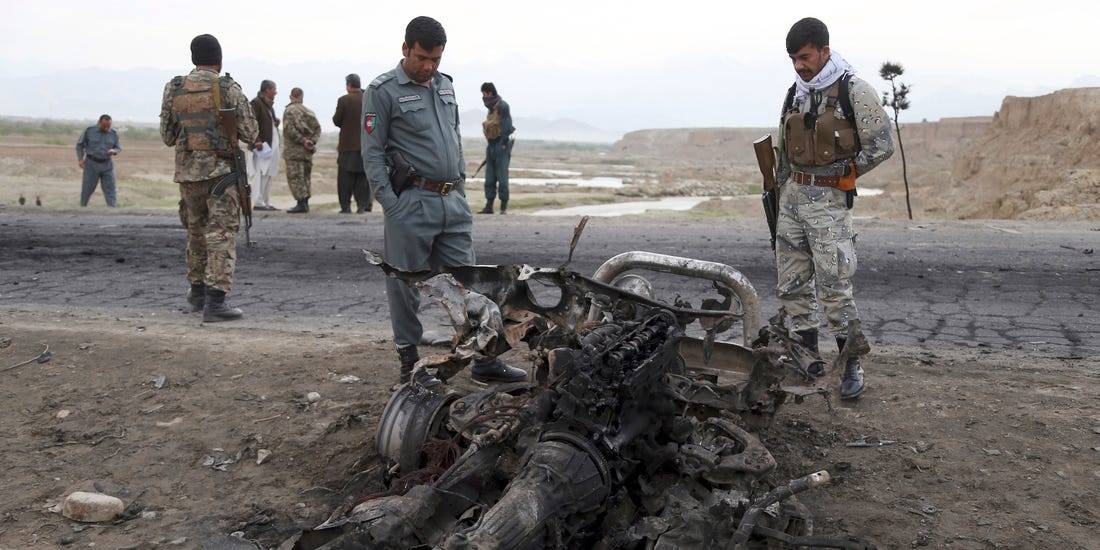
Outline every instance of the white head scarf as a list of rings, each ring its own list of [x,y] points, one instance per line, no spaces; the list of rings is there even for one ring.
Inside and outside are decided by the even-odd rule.
[[[801,76],[796,73],[796,78],[795,82],[796,88],[795,101],[805,98],[809,94],[811,90],[818,91],[824,90],[831,86],[841,77],[845,74],[855,74],[855,69],[835,50],[830,49],[830,58],[818,74],[809,82],[804,81]]]

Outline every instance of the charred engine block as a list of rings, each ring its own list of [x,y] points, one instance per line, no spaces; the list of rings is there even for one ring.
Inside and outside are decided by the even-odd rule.
[[[457,268],[445,281],[422,274],[388,273],[440,289],[457,330],[451,354],[423,360],[419,367],[453,375],[475,352],[493,356],[521,341],[530,345],[535,381],[472,390],[448,383],[423,384],[423,377],[396,389],[380,421],[377,444],[385,473],[381,489],[284,548],[477,549],[566,549],[778,548],[791,547],[873,548],[857,540],[814,536],[809,514],[792,495],[828,482],[828,473],[818,472],[771,488],[763,481],[777,463],[757,437],[789,395],[801,398],[820,391],[806,374],[800,346],[782,327],[782,316],[760,331],[751,350],[736,351],[751,362],[731,381],[725,373],[686,365],[684,324],[705,315],[721,324],[715,312],[667,305],[567,272],[517,266]],[[560,285],[563,298],[558,305],[534,307],[523,294],[526,273]],[[593,300],[601,302],[610,313],[598,322],[583,321]],[[492,282],[493,292],[475,293],[466,286]]]

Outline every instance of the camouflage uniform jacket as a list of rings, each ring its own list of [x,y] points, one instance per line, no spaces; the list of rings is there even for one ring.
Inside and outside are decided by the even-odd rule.
[[[173,112],[173,91],[175,84],[170,80],[164,87],[160,117],[160,134],[165,145],[176,147],[175,172],[174,181],[181,183],[204,181],[230,173],[233,167],[232,159],[219,157],[212,151],[188,151],[178,139],[181,135],[182,129],[179,121]],[[196,68],[182,78],[197,83],[209,84],[219,80],[221,84],[222,109],[232,108],[235,112],[239,140],[247,144],[255,143],[258,132],[257,123],[248,100],[237,83],[232,80],[228,75],[219,79],[219,75],[212,71]],[[228,141],[228,137],[220,127],[217,129],[224,143]]]
[[[310,160],[315,152],[306,149],[302,141],[309,139],[316,145],[321,137],[321,127],[313,111],[307,108],[300,102],[292,102],[286,106],[282,120],[283,128],[282,157],[287,160]]]
[[[849,85],[849,92],[857,134],[861,148],[856,157],[850,160],[855,164],[857,177],[865,174],[892,155],[894,148],[891,132],[891,120],[882,107],[876,90],[864,80],[852,76]],[[793,169],[820,176],[843,176],[850,161],[842,159],[828,166],[792,166],[784,149],[783,128],[782,122],[779,130],[781,154],[777,157],[777,182],[782,185],[789,178]],[[793,106],[801,112],[808,112],[811,103],[808,97],[800,101],[796,100]],[[819,97],[819,115],[825,112],[826,102]],[[816,94],[824,94],[826,90],[819,90]]]

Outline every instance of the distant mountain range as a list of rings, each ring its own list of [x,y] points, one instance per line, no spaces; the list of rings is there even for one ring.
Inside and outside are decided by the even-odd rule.
[[[156,123],[164,84],[177,72],[153,69],[137,69],[121,71],[94,69],[80,69],[27,77],[0,76],[0,116],[25,117],[94,122],[100,114],[109,113],[118,123]],[[362,75],[378,74],[384,70],[381,66],[351,67],[338,63],[282,66],[246,60],[230,71],[242,86],[246,96],[254,98],[260,78],[271,78],[277,82],[279,89],[276,105],[281,111],[292,87],[299,86],[306,90],[305,104],[315,111],[325,132],[335,131],[331,118],[337,98],[343,94],[343,75],[350,70],[357,70]],[[621,138],[621,133],[612,132],[569,118],[546,119],[534,117],[517,117],[514,122],[518,130],[517,139],[611,143]],[[463,136],[473,138],[481,135],[481,122],[485,116],[485,109],[471,109],[461,114]]]

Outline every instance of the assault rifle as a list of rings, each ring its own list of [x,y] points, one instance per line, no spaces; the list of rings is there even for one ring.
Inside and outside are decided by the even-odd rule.
[[[778,186],[775,173],[776,163],[775,151],[772,144],[772,137],[769,133],[753,142],[754,150],[762,176],[763,184],[762,202],[770,234],[771,247],[774,252],[776,246],[776,240],[778,209]]]
[[[222,108],[221,93],[221,78],[213,89],[215,104],[222,129],[229,138],[228,151],[218,151],[218,156],[232,160],[232,171],[230,175],[234,177],[233,185],[237,188],[241,214],[243,218],[246,236],[246,246],[252,247],[255,243],[250,239],[250,231],[252,224],[251,188],[248,182],[247,169],[243,151],[238,144],[238,128],[235,108]]]

